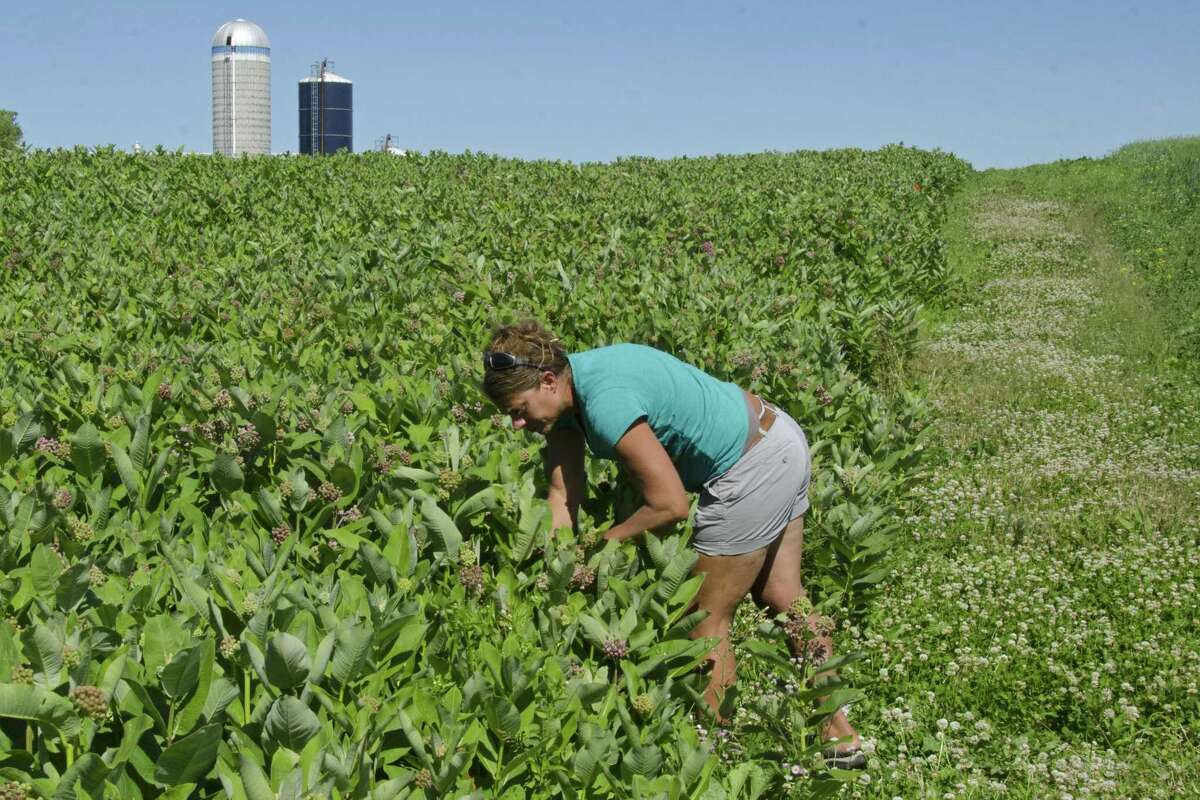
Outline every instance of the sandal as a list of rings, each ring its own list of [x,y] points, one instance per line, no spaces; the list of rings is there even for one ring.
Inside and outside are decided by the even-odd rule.
[[[864,769],[867,764],[867,755],[856,746],[850,749],[842,750],[835,748],[826,749],[821,753],[827,766],[840,769]]]

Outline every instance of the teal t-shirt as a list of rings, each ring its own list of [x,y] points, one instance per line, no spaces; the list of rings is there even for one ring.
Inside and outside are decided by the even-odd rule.
[[[615,445],[635,422],[645,418],[673,462],[687,491],[699,491],[705,482],[729,469],[742,454],[749,424],[743,392],[736,384],[721,381],[665,352],[652,347],[635,344],[617,344],[568,355],[576,391],[581,399],[588,447],[596,457],[615,459]],[[556,428],[579,428],[574,415],[562,418]]]

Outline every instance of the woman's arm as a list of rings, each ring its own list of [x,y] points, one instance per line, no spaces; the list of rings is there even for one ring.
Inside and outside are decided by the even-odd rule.
[[[625,521],[606,532],[605,538],[620,540],[688,518],[690,502],[674,464],[653,431],[643,419],[630,427],[616,445],[616,453],[641,490],[645,504]]]
[[[552,531],[567,526],[577,533],[577,511],[580,504],[585,498],[586,488],[584,465],[585,452],[583,434],[578,430],[565,429],[547,432],[543,456],[549,487],[547,499],[552,512]]]

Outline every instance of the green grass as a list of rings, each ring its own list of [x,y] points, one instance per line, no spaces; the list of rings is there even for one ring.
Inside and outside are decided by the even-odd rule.
[[[841,646],[867,655],[847,673],[869,698],[850,717],[876,749],[868,776],[848,792],[855,797],[1199,797],[1200,641],[1196,579],[1200,569],[1200,376],[1195,360],[1200,223],[1195,197],[1200,138],[1132,145],[1103,160],[1087,159],[977,175],[955,202],[944,235],[958,279],[945,302],[925,311],[925,341],[903,377],[927,390],[938,420],[929,433],[929,472],[908,505],[904,542],[893,556],[894,575],[866,626],[844,630]]]
[[[1121,148],[1107,158],[1064,161],[1009,171],[988,171],[984,177],[1007,189],[1030,196],[1056,198],[1069,202],[1079,212],[1081,224],[1103,231],[1112,244],[1113,253],[1133,280],[1148,287],[1164,329],[1162,345],[1188,369],[1200,369],[1200,136],[1137,142]]]

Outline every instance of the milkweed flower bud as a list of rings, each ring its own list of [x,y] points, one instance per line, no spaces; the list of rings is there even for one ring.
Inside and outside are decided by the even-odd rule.
[[[455,491],[460,485],[462,481],[462,477],[460,473],[451,469],[443,469],[439,471],[439,483],[449,492]]]
[[[239,640],[231,635],[226,634],[222,639],[219,646],[220,653],[224,658],[229,659],[233,658],[237,654],[241,644]]]
[[[12,782],[7,782],[0,785],[0,800],[27,800],[32,797],[33,788],[31,784]]]
[[[62,660],[65,665],[71,668],[78,666],[82,657],[78,649],[70,644],[64,646],[62,653]]]
[[[625,657],[628,653],[628,647],[627,642],[623,639],[613,639],[606,640],[603,646],[603,650],[606,656],[613,660],[619,660]]]
[[[90,541],[94,535],[94,531],[90,524],[83,520],[77,517],[72,517],[68,524],[69,531],[72,537],[78,541],[83,542]]]
[[[258,613],[261,607],[260,600],[256,594],[248,594],[244,596],[242,603],[242,612],[244,616],[251,617]]]
[[[463,567],[459,570],[458,577],[460,583],[466,588],[477,596],[481,595],[484,590],[485,577],[481,566],[477,564],[472,564]]]
[[[239,428],[236,436],[239,446],[243,449],[248,450],[258,445],[261,441],[261,436],[252,424],[245,424]]]
[[[586,564],[576,564],[571,580],[571,585],[585,591],[594,583],[595,577],[595,570]]]
[[[94,686],[80,685],[71,691],[71,699],[77,710],[82,714],[98,721],[102,719],[107,715],[108,707],[108,701],[104,691]]]

